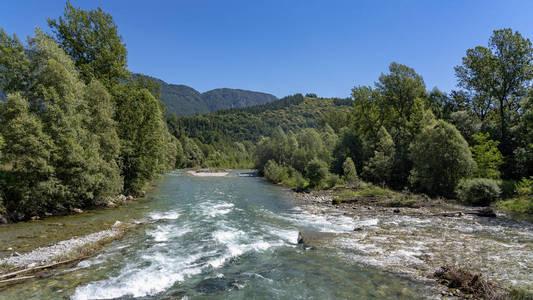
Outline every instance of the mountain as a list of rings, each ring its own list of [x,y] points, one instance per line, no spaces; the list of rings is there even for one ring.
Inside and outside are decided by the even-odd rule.
[[[234,108],[240,108],[268,103],[277,100],[275,96],[270,94],[259,92],[238,89],[220,88],[201,93],[194,89],[185,85],[169,84],[159,79],[155,78],[149,77],[161,85],[161,96],[160,100],[166,105],[168,112],[181,116],[187,116],[197,114],[203,114],[220,110]]]
[[[231,108],[242,108],[252,106],[265,104],[277,100],[275,96],[270,94],[259,92],[238,89],[220,88],[201,93],[189,86],[176,84],[169,84],[160,79],[140,74],[136,74],[133,76],[144,76],[160,84],[161,88],[161,95],[160,100],[164,103],[167,108],[167,112],[179,116],[188,116],[196,114],[203,114]],[[0,101],[5,100],[5,93],[0,90]]]

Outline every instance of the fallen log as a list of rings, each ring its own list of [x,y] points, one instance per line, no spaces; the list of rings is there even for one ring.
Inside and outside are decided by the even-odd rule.
[[[19,281],[35,278],[37,276],[33,275],[30,275],[32,276],[27,276],[12,278],[0,281],[0,284],[9,283],[13,283]]]
[[[23,274],[33,272],[50,268],[53,268],[62,265],[85,259],[91,257],[89,256],[85,256],[83,257],[77,258],[58,262],[46,265],[39,266],[31,268],[27,268],[22,270],[17,271],[0,275],[0,279],[9,278],[17,276]],[[2,282],[1,280],[0,283]]]

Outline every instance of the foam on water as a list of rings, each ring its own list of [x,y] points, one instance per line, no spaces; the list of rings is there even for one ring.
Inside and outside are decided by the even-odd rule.
[[[188,227],[179,227],[175,225],[158,225],[155,229],[147,232],[149,235],[153,237],[155,242],[165,242],[172,238],[180,237],[181,236],[191,231],[192,230]]]
[[[157,212],[150,214],[150,217],[154,220],[174,220],[179,218],[180,217],[180,213],[176,211],[170,211],[166,212]]]
[[[234,204],[226,202],[212,204],[211,202],[206,202],[201,205],[200,208],[204,216],[207,216],[212,218],[230,213],[232,210],[234,206]]]
[[[105,299],[116,298],[125,296],[140,297],[156,294],[165,290],[172,286],[175,282],[182,281],[188,276],[201,273],[201,268],[190,264],[198,259],[199,255],[193,255],[186,258],[177,257],[173,258],[158,253],[150,256],[151,264],[148,268],[141,268],[139,263],[126,266],[122,271],[120,275],[104,280],[93,282],[81,287],[77,288],[72,298],[76,300],[89,299]]]
[[[327,214],[320,215],[312,214],[297,207],[295,208],[293,213],[287,214],[283,214],[276,217],[284,219],[294,224],[299,227],[309,227],[315,230],[323,232],[330,232],[341,233],[353,231],[354,227],[356,223],[354,219],[350,217],[340,215],[336,216]]]

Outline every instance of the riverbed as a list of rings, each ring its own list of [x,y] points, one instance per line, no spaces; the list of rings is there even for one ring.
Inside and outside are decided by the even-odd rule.
[[[135,202],[117,209],[100,210],[80,215],[12,225],[2,232],[2,240],[30,249],[30,236],[46,236],[48,231],[43,228],[54,228],[53,238],[36,239],[39,247],[59,237],[62,227],[68,228],[71,236],[78,227],[84,233],[109,227],[116,221],[139,223],[122,238],[107,245],[99,255],[84,261],[52,277],[25,282],[0,291],[0,298],[15,299],[263,299],[424,299],[440,297],[439,287],[432,281],[397,268],[389,268],[391,260],[400,257],[394,263],[401,264],[402,255],[407,258],[418,256],[405,250],[394,255],[387,252],[386,244],[394,243],[390,236],[379,236],[375,239],[365,239],[365,231],[354,232],[354,227],[364,227],[369,232],[383,232],[380,226],[405,229],[419,220],[393,217],[383,219],[366,216],[358,218],[333,211],[313,211],[308,204],[296,202],[291,191],[267,183],[244,172],[232,171],[225,177],[193,177],[178,169],[164,176],[156,182],[157,186],[147,199]],[[335,233],[336,238],[318,247],[303,247],[297,243],[299,231],[313,231]],[[517,243],[530,248],[531,238],[527,228]],[[401,238],[413,243],[405,246],[424,247],[422,238]],[[488,234],[475,226],[470,233]],[[520,280],[532,280],[527,275]],[[419,227],[430,226],[419,222]],[[443,223],[434,228],[450,225]],[[502,231],[503,236],[510,231]]]

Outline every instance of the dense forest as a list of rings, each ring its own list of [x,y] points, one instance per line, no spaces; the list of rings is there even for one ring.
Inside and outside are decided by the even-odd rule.
[[[271,182],[286,184],[299,190],[331,188],[340,185],[354,186],[363,181],[397,190],[408,190],[436,197],[457,198],[468,204],[486,205],[502,198],[499,204],[510,209],[533,212],[533,104],[531,84],[533,77],[533,52],[531,41],[510,29],[495,30],[487,45],[468,49],[461,65],[455,67],[458,89],[449,93],[427,89],[423,79],[413,68],[397,63],[391,63],[388,71],[380,76],[373,86],[354,86],[350,98],[320,98],[315,94],[293,95],[277,100],[270,95],[257,93],[259,105],[251,106],[246,91],[221,89],[202,94],[146,76],[133,75],[127,68],[127,51],[112,17],[100,9],[84,11],[67,3],[63,17],[48,20],[51,35],[37,28],[26,43],[0,29],[0,89],[5,100],[0,105],[0,214],[6,214],[13,220],[100,204],[120,193],[140,195],[147,183],[162,173],[174,168],[255,168]],[[190,108],[168,103],[168,108],[159,100],[163,93],[180,97],[188,93],[211,114],[186,116]]]
[[[148,80],[135,79],[127,69],[127,51],[112,17],[99,9],[87,11],[78,9],[67,3],[63,17],[47,20],[53,34],[48,34],[37,28],[33,37],[29,37],[24,45],[15,34],[11,36],[0,28],[0,89],[6,92],[7,100],[0,105],[1,128],[0,185],[0,214],[6,214],[14,221],[41,215],[67,211],[74,208],[96,205],[120,193],[135,195],[141,193],[146,183],[159,174],[175,167],[178,147],[178,142],[169,132],[163,115],[164,107],[158,99],[158,87]]]

